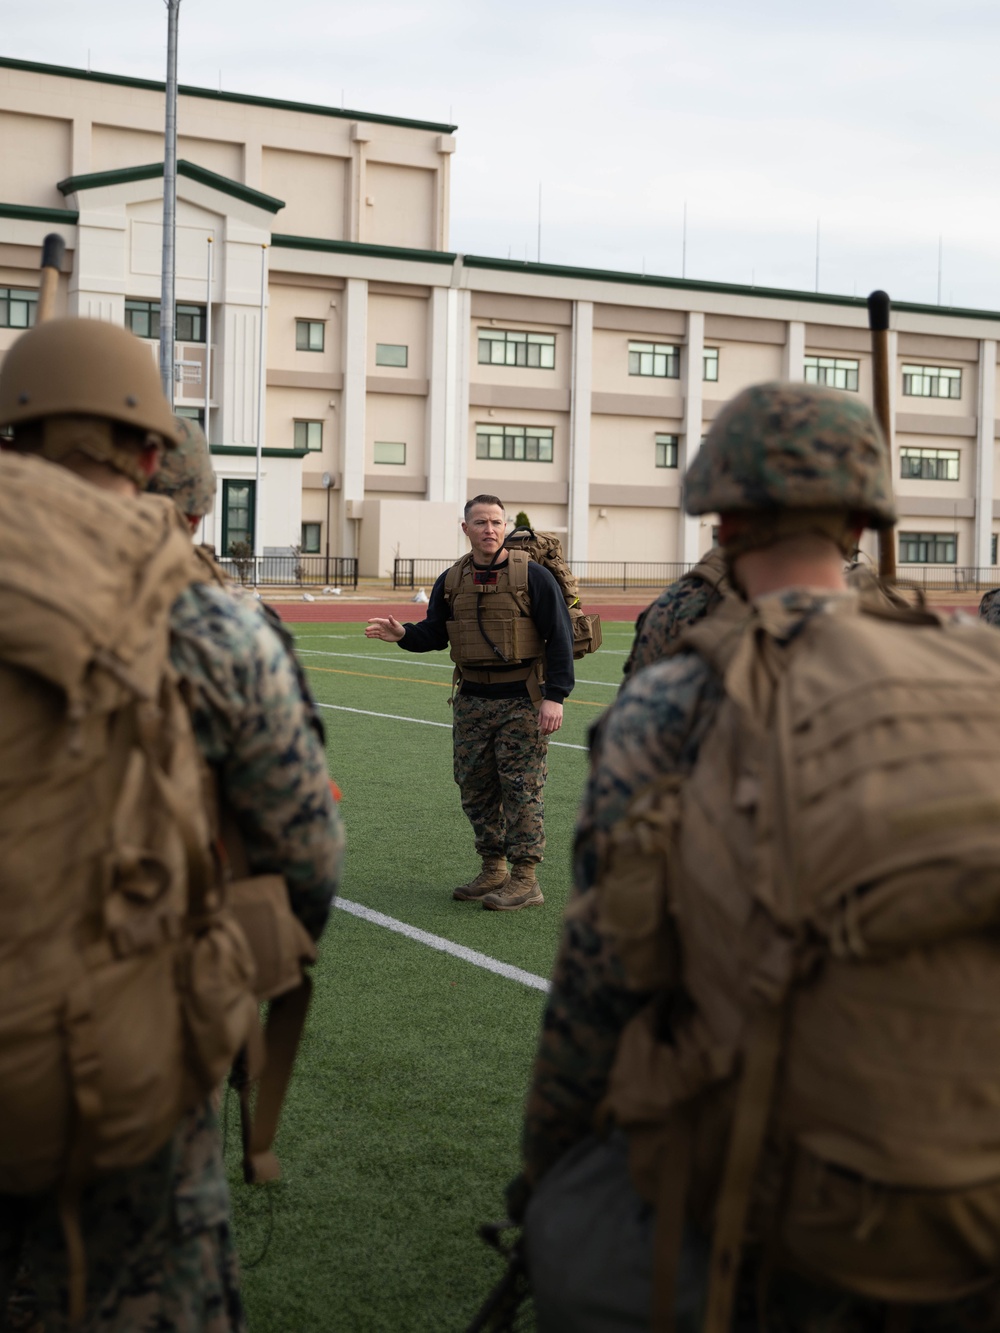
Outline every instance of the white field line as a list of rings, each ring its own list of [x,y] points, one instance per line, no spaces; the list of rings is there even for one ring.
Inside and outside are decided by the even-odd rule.
[[[458,958],[473,965],[544,992],[549,991],[549,982],[543,978],[512,965],[501,962],[479,952],[412,926],[389,916],[348,900],[337,898],[334,905],[356,917],[391,930],[415,941]]]
[[[450,672],[454,671],[454,664],[450,662],[446,663],[413,661],[415,655],[409,654],[404,657],[396,657],[389,654],[367,654],[308,649],[302,648],[296,645],[296,651],[298,655],[317,655],[331,657],[353,658],[359,660],[376,661],[389,665],[399,665],[403,667],[425,666]]]
[[[454,668],[452,663],[414,662],[411,657],[407,660],[400,660],[384,654],[367,654],[308,649],[297,647],[297,652],[300,656],[313,655],[379,662],[384,664],[411,667],[422,666],[452,672]],[[577,677],[574,683],[592,686],[601,686],[617,690],[619,683],[586,679]]]
[[[453,724],[397,715],[389,714],[321,702],[316,700],[317,707],[390,720],[395,720],[438,727],[444,727],[451,730]],[[550,741],[548,745],[587,752],[587,747],[570,743]]]

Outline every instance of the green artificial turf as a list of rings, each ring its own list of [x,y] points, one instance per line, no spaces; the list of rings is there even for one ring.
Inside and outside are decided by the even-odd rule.
[[[517,1170],[521,1112],[545,994],[339,910],[334,911],[322,943],[315,997],[277,1142],[284,1177],[278,1185],[247,1189],[239,1179],[236,1110],[230,1106],[227,1150],[241,1258],[249,1323],[254,1333],[462,1329],[501,1272],[500,1262],[475,1235],[478,1223],[503,1216],[503,1187]],[[547,852],[539,876],[547,900],[541,908],[502,914],[451,900],[451,889],[479,868],[452,776],[447,654],[413,655],[363,637],[361,625],[298,626],[297,639],[318,701],[339,707],[325,710],[330,772],[341,787],[349,848],[340,896],[543,977],[549,975],[570,880],[572,830],[587,767],[585,750],[550,747],[546,800]],[[576,664],[579,683],[555,740],[584,747],[587,729],[613,697],[632,626],[608,625],[605,650]],[[366,715],[366,711],[448,724],[436,727]]]

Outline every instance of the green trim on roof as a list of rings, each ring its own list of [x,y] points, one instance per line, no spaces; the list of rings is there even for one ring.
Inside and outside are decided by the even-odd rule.
[[[77,210],[27,206],[21,205],[0,203],[0,217],[46,222],[61,223],[74,226],[77,222],[79,215]]]
[[[447,134],[455,132],[458,127],[454,125],[367,113],[349,109],[340,109],[305,103],[225,92],[179,84],[179,95],[233,103],[252,105],[316,115],[417,129]],[[165,92],[165,83],[158,81],[89,71],[4,57],[0,57],[0,67],[100,83]]]
[[[177,175],[194,180],[274,214],[286,206],[284,201],[258,191],[183,159],[177,161]],[[84,190],[163,177],[164,164],[160,162],[103,172],[72,176],[57,183],[57,187],[64,196]]]
[[[213,444],[209,447],[212,455],[232,456],[255,457],[257,452],[253,446],[226,446]],[[288,449],[269,447],[264,447],[261,451],[263,457],[293,458],[300,459],[307,456],[311,452],[317,452],[303,449]]]
[[[452,265],[457,257],[455,253],[412,248],[385,246],[274,233],[271,238],[272,247],[290,249],[362,255],[378,258],[390,258]]]
[[[786,301],[797,301],[861,309],[867,313],[867,298],[840,296],[834,294],[676,278],[512,260],[473,255],[462,255],[463,265],[470,268],[522,272],[575,279],[588,279],[642,286],[770,298]],[[1000,312],[958,307],[949,307],[893,300],[890,307],[895,310],[963,318],[1000,320]]]

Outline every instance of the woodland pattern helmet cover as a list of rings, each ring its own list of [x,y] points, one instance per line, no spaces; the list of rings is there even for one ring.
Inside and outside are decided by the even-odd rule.
[[[859,398],[840,391],[804,383],[773,382],[747,387],[727,404],[713,423],[685,478],[684,499],[687,513],[755,514],[785,510],[841,510],[860,516],[870,528],[889,528],[895,521],[889,454],[872,412]]]
[[[175,423],[180,440],[177,448],[164,453],[158,472],[151,478],[147,488],[150,492],[166,496],[172,500],[183,516],[200,519],[213,510],[216,490],[216,478],[204,432],[197,422],[181,417],[175,417]]]

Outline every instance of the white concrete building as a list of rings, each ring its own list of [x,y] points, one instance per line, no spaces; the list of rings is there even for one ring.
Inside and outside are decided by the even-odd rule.
[[[871,398],[871,356],[863,300],[458,255],[447,250],[449,179],[456,127],[182,87],[178,115],[177,303],[178,410],[207,418],[220,492],[206,536],[224,552],[232,540],[255,532],[262,551],[304,550],[360,558],[362,575],[390,574],[394,557],[451,557],[462,548],[458,516],[467,497],[491,490],[542,528],[559,530],[573,563],[612,561],[691,562],[711,543],[711,523],[682,516],[678,481],[720,405],[748,382],[777,377],[819,379]],[[125,322],[158,354],[164,94],[158,83],[0,59],[0,354],[33,317],[42,237],[58,229],[68,246],[61,300],[65,312]],[[998,408],[996,364],[1000,314],[899,303],[892,311],[893,463],[900,512],[899,565],[987,566],[996,561],[1000,484],[995,463]],[[262,306],[266,386],[264,420],[257,413]],[[257,442],[262,448],[261,485],[255,486]]]

